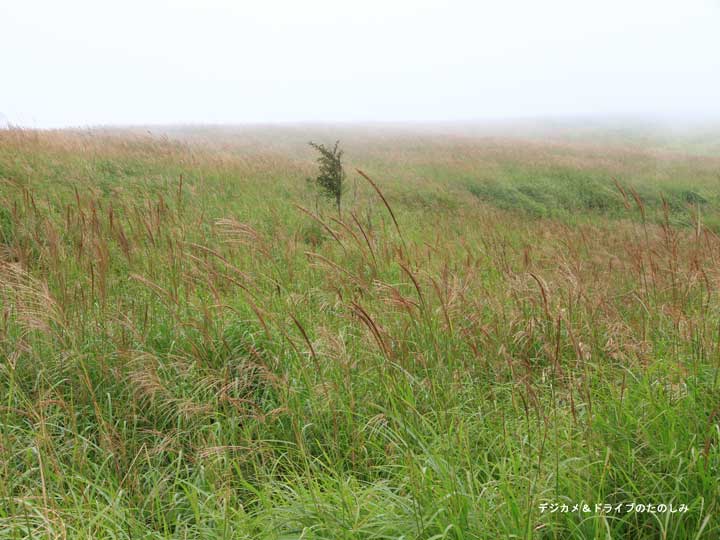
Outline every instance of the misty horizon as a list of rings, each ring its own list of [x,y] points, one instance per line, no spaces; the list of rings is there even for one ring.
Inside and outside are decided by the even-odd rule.
[[[315,128],[355,129],[360,128],[383,130],[433,131],[438,130],[478,130],[491,132],[518,131],[550,131],[580,128],[591,129],[620,129],[656,131],[699,130],[720,128],[720,114],[672,115],[543,115],[520,117],[482,117],[462,119],[440,120],[417,119],[407,120],[386,119],[366,120],[281,120],[208,122],[198,121],[118,123],[72,124],[57,126],[40,126],[15,122],[0,110],[0,129],[26,129],[46,131],[63,130],[77,131],[88,130],[156,130],[161,133],[165,130],[189,130],[200,129],[233,130]]]
[[[105,126],[411,122],[418,123],[529,121],[577,118],[648,118],[681,123],[720,119],[720,38],[716,30],[720,17],[718,2],[695,0],[682,4],[613,1],[593,6],[558,0],[540,5],[518,0],[500,5],[457,1],[439,5],[432,2],[368,2],[359,11],[324,0],[298,4],[281,1],[251,4],[215,0],[199,5],[189,1],[145,3],[135,0],[116,6],[101,6],[86,0],[72,0],[61,5],[41,0],[3,2],[0,8],[4,26],[0,41],[3,50],[12,51],[4,61],[0,91],[0,111],[11,125],[34,128]]]

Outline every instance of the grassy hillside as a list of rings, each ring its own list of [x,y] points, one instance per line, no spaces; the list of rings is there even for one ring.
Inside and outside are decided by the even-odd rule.
[[[221,538],[226,539],[717,538],[720,534],[720,297],[720,156],[713,138],[610,135],[485,133],[467,129],[283,127],[169,130],[161,137],[140,131],[0,132],[0,538]],[[305,179],[316,170],[307,140],[329,141],[343,139],[349,176],[342,217],[308,191]],[[629,504],[685,506],[678,512],[639,511]]]

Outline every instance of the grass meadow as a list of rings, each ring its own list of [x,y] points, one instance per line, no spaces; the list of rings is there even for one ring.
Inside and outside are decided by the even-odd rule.
[[[0,539],[496,539],[720,539],[720,136],[716,130],[696,134],[612,129],[511,132],[422,127],[289,126],[242,128],[143,129],[76,131],[0,131]],[[330,142],[342,141],[348,175],[342,213],[309,190],[305,179],[317,171],[308,141]]]

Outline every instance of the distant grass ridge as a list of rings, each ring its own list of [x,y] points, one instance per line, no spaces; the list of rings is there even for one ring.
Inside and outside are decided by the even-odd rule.
[[[468,191],[480,200],[502,209],[520,211],[534,217],[567,218],[579,212],[613,218],[625,218],[634,215],[628,211],[627,200],[615,185],[616,179],[601,175],[589,175],[580,171],[552,170],[544,173],[540,171],[510,171],[507,178],[500,180],[466,181]],[[666,202],[672,214],[673,222],[677,224],[692,224],[693,214],[699,209],[709,210],[712,217],[716,216],[719,202],[716,192],[686,184],[659,186],[645,183],[634,188],[640,200],[658,222],[662,219],[662,208]],[[712,219],[713,229],[718,221]]]

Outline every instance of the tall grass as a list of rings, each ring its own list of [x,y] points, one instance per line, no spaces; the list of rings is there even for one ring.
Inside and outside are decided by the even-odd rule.
[[[711,224],[718,217],[714,198],[673,206],[671,194],[657,178],[607,173],[642,170],[643,154],[628,162],[610,147],[601,172],[564,164],[575,175],[597,179],[575,185],[573,177],[549,177],[532,185],[550,206],[570,196],[562,212],[527,214],[522,206],[486,191],[470,194],[468,186],[490,181],[467,172],[488,158],[487,142],[424,141],[434,156],[398,140],[396,154],[360,147],[343,216],[315,209],[303,191],[312,156],[202,146],[141,137],[12,131],[0,134],[0,304],[0,538],[376,538],[714,538],[720,535],[719,500],[720,239]],[[535,158],[502,165],[512,147],[556,164],[555,151],[516,141],[504,143],[492,170],[541,170]],[[687,513],[595,511],[595,504],[687,505]],[[686,178],[678,183],[694,193],[709,193],[708,163],[698,164],[698,182]],[[597,187],[611,206],[575,205],[572,198],[593,197]],[[588,504],[592,511],[542,511],[543,504]],[[520,190],[525,179],[500,175],[497,190]],[[597,160],[597,152],[569,146],[576,159]]]

